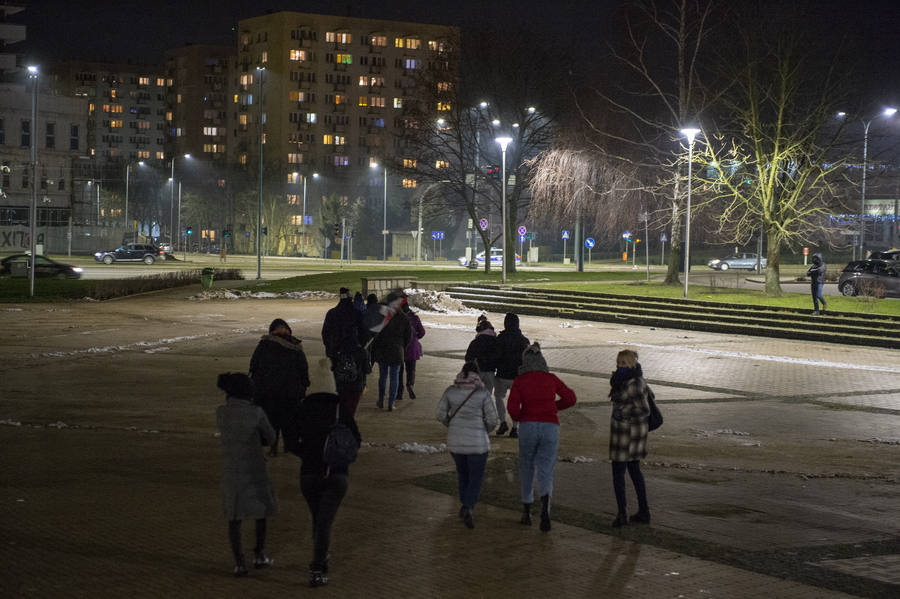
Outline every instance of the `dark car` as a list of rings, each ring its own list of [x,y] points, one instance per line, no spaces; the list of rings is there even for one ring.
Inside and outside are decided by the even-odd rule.
[[[165,252],[161,249],[151,244],[129,243],[115,250],[95,253],[95,260],[108,264],[121,261],[124,262],[143,262],[148,265],[152,265],[157,260],[165,260]]]
[[[873,251],[868,257],[869,260],[887,260],[900,261],[900,249],[887,249],[889,250]]]
[[[57,262],[41,255],[35,256],[35,277],[49,277],[77,279],[81,277],[82,269]],[[24,276],[28,276],[28,269],[30,260],[30,256],[25,254],[16,254],[0,260],[0,276],[9,276],[17,274]]]
[[[886,296],[900,297],[900,272],[895,261],[889,260],[861,260],[851,262],[843,269],[838,282],[838,289],[844,296],[852,296],[861,295],[877,297]]]

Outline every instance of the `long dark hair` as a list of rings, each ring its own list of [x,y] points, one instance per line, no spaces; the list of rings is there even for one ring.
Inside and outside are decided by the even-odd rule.
[[[462,369],[462,375],[467,378],[470,373],[474,373],[480,376],[480,369],[476,358],[465,363]]]

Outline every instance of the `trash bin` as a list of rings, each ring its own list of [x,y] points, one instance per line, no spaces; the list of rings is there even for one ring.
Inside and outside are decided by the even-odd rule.
[[[212,286],[215,274],[215,268],[203,268],[201,272],[201,282],[204,289],[208,289]]]

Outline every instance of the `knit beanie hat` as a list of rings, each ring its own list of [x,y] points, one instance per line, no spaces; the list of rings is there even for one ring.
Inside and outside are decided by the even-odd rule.
[[[218,388],[226,392],[229,397],[246,400],[253,400],[254,392],[254,385],[252,381],[246,374],[240,373],[223,373],[218,376],[217,384]]]
[[[276,330],[282,327],[286,328],[289,335],[292,335],[292,331],[290,327],[286,321],[282,319],[278,318],[273,320],[269,327],[269,334],[273,334]]]
[[[344,287],[340,288],[339,293],[340,299],[351,299],[350,290],[347,288]]]
[[[518,329],[520,325],[519,316],[513,313],[507,313],[504,319],[504,329]]]
[[[541,352],[539,343],[535,342],[528,346],[523,353],[522,365],[518,368],[518,374],[521,375],[529,372],[536,371],[549,372],[549,368]]]

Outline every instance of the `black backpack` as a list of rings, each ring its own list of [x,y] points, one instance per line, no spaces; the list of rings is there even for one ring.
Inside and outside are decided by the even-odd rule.
[[[332,370],[334,374],[335,381],[347,383],[355,381],[358,378],[359,372],[356,358],[352,352],[345,352],[337,353],[332,366]]]
[[[359,445],[350,428],[340,421],[340,407],[339,404],[336,408],[336,421],[332,424],[324,445],[323,456],[323,462],[328,468],[339,467],[346,467],[355,462],[358,456]]]

